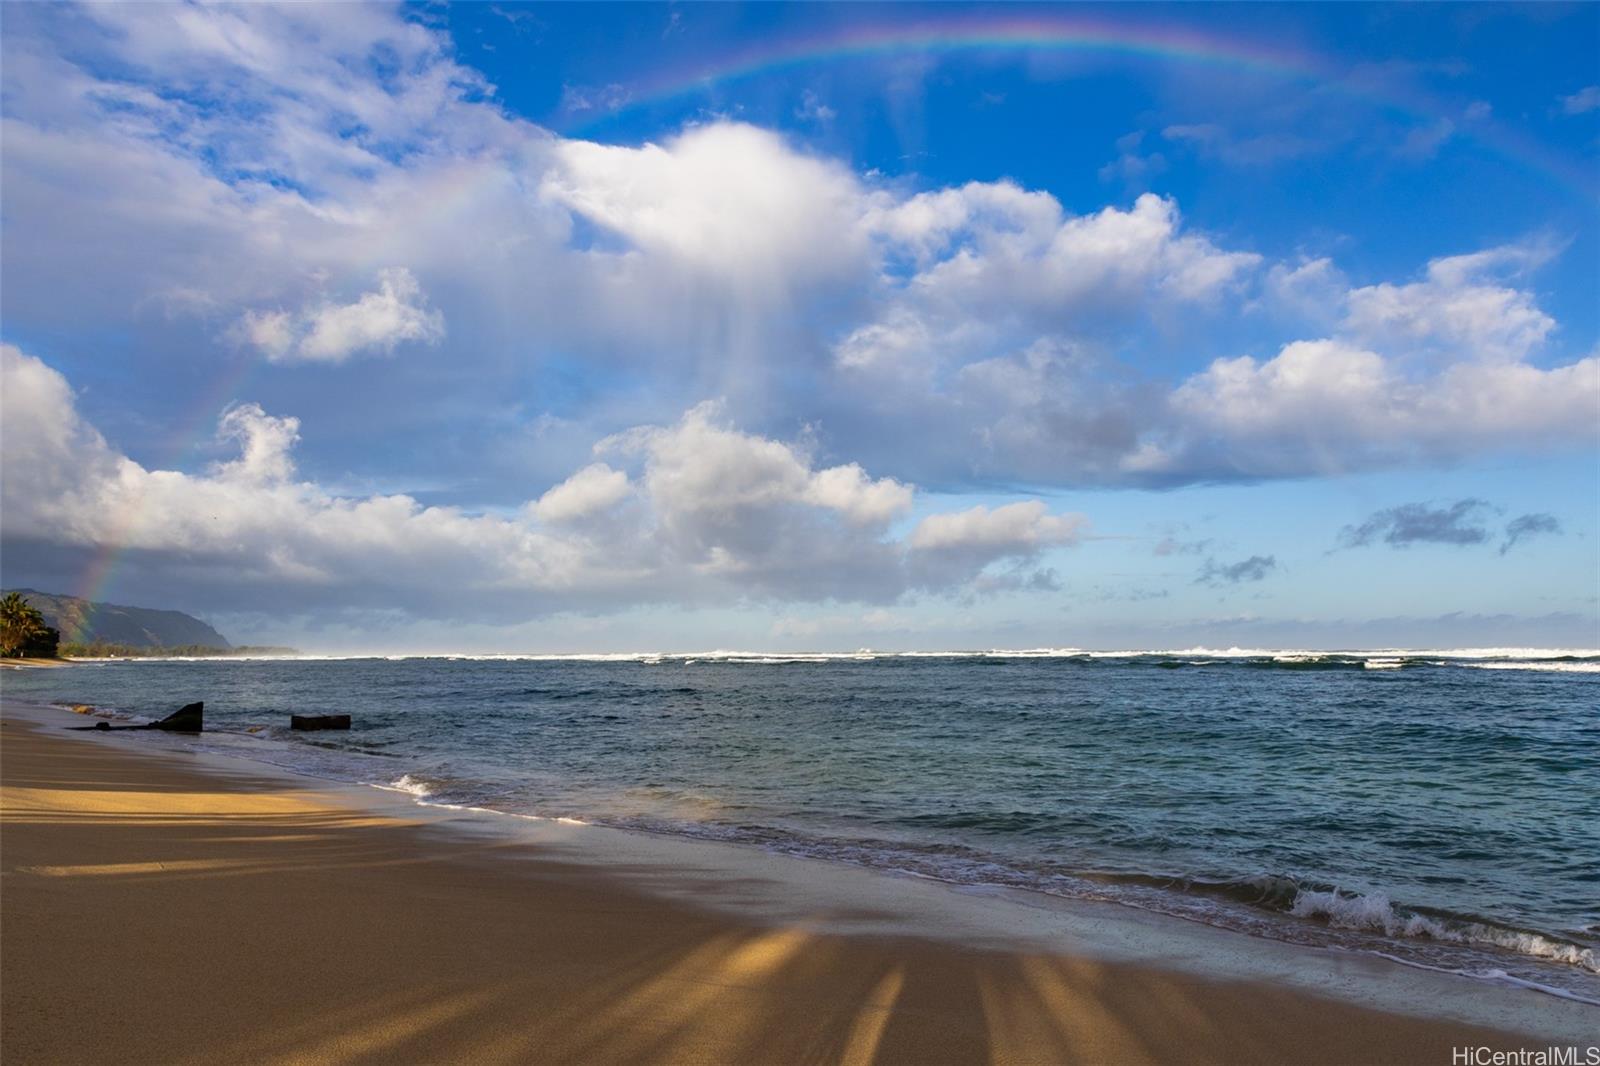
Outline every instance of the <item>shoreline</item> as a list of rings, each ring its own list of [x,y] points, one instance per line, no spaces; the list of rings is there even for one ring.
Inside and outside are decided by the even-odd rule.
[[[80,661],[68,658],[12,657],[0,659],[0,669],[11,670],[34,669],[46,669],[70,666]]]
[[[1230,957],[1230,968],[1248,977],[1257,973],[1247,950],[1233,946],[1235,937],[1384,960],[1418,971],[1459,976],[1475,983],[1531,990],[1600,1008],[1600,990],[1593,985],[1592,954],[1563,960],[1555,950],[1584,951],[1584,945],[1519,924],[1471,925],[1492,920],[1457,914],[1460,928],[1402,934],[1293,916],[1280,900],[1276,908],[1258,905],[1259,881],[1215,882],[1215,890],[1198,894],[1154,882],[1162,875],[1127,875],[1132,888],[1115,877],[1099,883],[1091,871],[1074,884],[1070,878],[1029,882],[1027,873],[1006,867],[1001,855],[985,870],[982,855],[955,866],[931,853],[850,847],[822,837],[712,827],[704,831],[691,820],[654,825],[589,819],[582,805],[564,812],[586,821],[589,848],[577,848],[575,860],[590,861],[600,839],[633,842],[608,845],[614,851],[638,850],[641,837],[717,856],[711,864],[739,877],[755,855],[787,855],[800,864],[771,876],[780,883],[814,879],[819,869],[863,871],[904,884],[910,879],[933,881],[956,893],[973,894],[1031,908],[1107,907],[1135,929],[1156,921],[1225,931],[1226,937],[1197,949],[1202,955]],[[537,808],[505,804],[493,788],[472,787],[471,778],[427,778],[413,765],[368,759],[364,765],[313,757],[329,744],[255,735],[261,726],[244,729],[236,722],[189,740],[170,734],[118,734],[136,749],[177,750],[188,756],[213,756],[305,780],[356,788],[353,803],[374,804],[374,789],[406,806],[405,817],[424,809],[478,830],[497,824],[509,835],[543,821]],[[1293,891],[1319,908],[1336,883],[1287,882]],[[1381,889],[1368,889],[1368,895],[1349,895],[1356,907],[1374,899],[1387,910],[1391,906]],[[670,869],[674,852],[650,855],[649,861]],[[935,920],[909,924],[911,933],[924,936]],[[60,715],[61,702],[40,708],[46,717]],[[1391,1005],[1381,998],[1357,1000],[1386,1010]],[[1447,921],[1451,912],[1434,909],[1429,920]],[[1285,980],[1282,967],[1264,974],[1271,981]],[[871,891],[857,885],[838,888],[841,893]],[[1200,934],[1171,934],[1187,944]],[[128,712],[103,709],[98,714],[120,717]],[[1162,965],[1159,952],[1141,960]],[[1237,898],[1226,895],[1231,883],[1241,893]],[[1247,961],[1233,964],[1231,957],[1241,953]],[[102,687],[100,698],[116,698]]]
[[[649,979],[699,989],[703,1009],[684,1019],[663,1001],[627,1024],[672,1027],[685,1039],[642,1056],[672,1059],[693,1045],[788,1062],[822,1037],[843,1057],[878,1026],[867,1061],[964,1061],[977,1057],[1045,1058],[1271,1060],[1290,1054],[1313,1061],[1446,1061],[1453,1046],[1537,1047],[1582,1041],[1600,1014],[1581,1003],[1368,958],[1266,941],[1116,906],[1034,898],[1016,890],[984,892],[727,845],[415,804],[403,794],[309,779],[226,756],[143,750],[118,738],[53,735],[42,723],[71,719],[69,711],[4,707],[6,1047],[51,1049],[50,1059],[74,1059],[46,1019],[71,1005],[164,986],[147,974],[44,950],[50,940],[76,940],[73,915],[116,932],[114,949],[139,955],[189,927],[176,916],[127,911],[126,889],[176,892],[193,909],[225,918],[205,938],[236,960],[223,980],[268,1014],[206,1044],[213,1054],[239,1050],[253,1029],[309,1023],[322,1007],[239,971],[263,963],[249,948],[273,928],[311,924],[353,956],[386,960],[348,972],[322,996],[364,998],[371,983],[415,991],[441,949],[457,979],[487,995],[497,981],[531,982],[542,994],[604,1015],[617,1001],[592,1002],[560,975],[628,972],[643,944],[697,929],[681,958],[693,976],[666,967]],[[399,912],[435,926],[426,936],[394,944],[370,914]],[[551,951],[550,930],[529,915],[554,912],[584,948]],[[822,1014],[801,1016],[771,1001],[798,981]],[[547,965],[521,973],[502,938],[532,947]],[[380,851],[372,865],[311,861],[306,849],[332,856]],[[640,1048],[591,1046],[580,1057],[629,1061]],[[922,1043],[933,1003],[947,1017],[934,1044]],[[495,1010],[544,1032],[512,1003]],[[315,940],[298,949],[302,969],[329,961],[306,955]],[[316,891],[284,900],[294,884],[310,880]],[[740,964],[772,951],[772,968]],[[65,781],[49,768],[70,766],[79,774]],[[261,833],[263,817],[283,832]]]

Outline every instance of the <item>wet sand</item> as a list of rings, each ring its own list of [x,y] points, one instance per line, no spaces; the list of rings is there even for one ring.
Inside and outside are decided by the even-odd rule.
[[[9,1066],[33,1063],[678,1062],[715,1063],[1445,1063],[1458,1046],[1545,1047],[1549,1035],[1510,1033],[1364,1007],[1262,982],[1207,979],[1162,969],[1037,950],[997,950],[911,936],[838,935],[801,922],[764,923],[639,887],[618,868],[586,865],[536,843],[461,832],[354,803],[347,794],[266,773],[220,773],[191,756],[147,753],[6,716],[0,725],[0,1055]]]

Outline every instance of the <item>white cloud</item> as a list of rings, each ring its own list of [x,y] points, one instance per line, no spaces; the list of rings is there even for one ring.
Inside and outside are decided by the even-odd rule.
[[[606,510],[625,499],[633,491],[626,472],[615,470],[604,463],[595,463],[584,468],[543,494],[534,505],[534,515],[544,522],[564,523],[589,517]]]
[[[294,465],[291,452],[299,437],[299,420],[294,418],[276,418],[266,414],[258,404],[251,403],[227,408],[219,420],[218,435],[220,439],[236,442],[241,450],[238,459],[217,466],[217,473],[221,478],[261,484],[285,482],[294,474]]]
[[[883,229],[926,254],[943,252],[933,264],[910,279],[905,288],[930,302],[959,304],[970,313],[975,303],[993,300],[992,306],[1053,314],[1070,313],[1107,300],[1129,302],[1141,296],[1163,295],[1182,300],[1204,299],[1216,294],[1260,261],[1255,253],[1225,252],[1200,235],[1182,234],[1175,202],[1148,193],[1140,196],[1129,211],[1108,207],[1092,215],[1066,218],[1059,204],[1047,194],[1026,192],[1007,181],[921,195],[883,215]]]
[[[1455,364],[1435,374],[1409,378],[1380,354],[1339,340],[1295,341],[1265,363],[1246,357],[1218,360],[1178,388],[1171,397],[1180,444],[1149,459],[1151,469],[1213,466],[1221,472],[1250,476],[1284,476],[1309,471],[1335,473],[1403,463],[1436,461],[1491,448],[1529,448],[1596,438],[1595,412],[1600,409],[1600,358],[1592,357],[1546,371],[1522,363],[1484,362]]]
[[[705,550],[744,538],[747,523],[753,514],[800,506],[835,515],[848,526],[880,531],[912,507],[913,489],[892,479],[871,479],[856,463],[816,470],[805,455],[788,444],[739,432],[719,423],[719,406],[708,402],[691,409],[676,426],[636,430],[600,444],[598,449],[645,455],[644,483],[667,529],[682,541]]]
[[[1088,523],[1080,514],[1050,514],[1042,501],[1026,500],[994,507],[979,505],[964,511],[926,516],[914,527],[908,539],[913,580],[927,587],[944,587],[955,581],[977,593],[1005,592],[1026,589],[1054,590],[1058,584],[1050,571],[1023,572],[1022,568],[1047,549],[1077,544]],[[1011,561],[1009,570],[985,572],[997,558]]]
[[[1042,501],[1032,500],[1003,505],[993,509],[980,505],[959,513],[932,515],[919,522],[909,538],[912,548],[922,551],[937,551],[1004,548],[1008,554],[1031,552],[1047,546],[1074,543],[1086,525],[1082,515],[1050,515]]]
[[[265,611],[379,607],[430,617],[525,618],[565,609],[605,610],[655,602],[893,602],[913,588],[958,592],[989,565],[1072,542],[1079,518],[1048,515],[1037,502],[958,516],[945,533],[925,518],[910,541],[895,540],[886,531],[913,504],[912,488],[889,479],[873,479],[855,464],[818,468],[796,447],[720,425],[715,405],[700,405],[670,427],[641,427],[598,446],[640,461],[639,478],[603,463],[593,463],[512,514],[473,514],[454,507],[425,506],[407,495],[340,496],[296,476],[292,454],[300,423],[247,404],[227,409],[219,422],[219,438],[237,445],[238,455],[199,474],[149,469],[118,453],[80,417],[62,375],[10,345],[3,348],[3,506],[8,556],[84,559],[111,548],[131,578],[148,568],[174,595],[195,586],[216,602]]]
[[[1431,260],[1423,280],[1403,285],[1384,283],[1350,290],[1344,328],[1354,336],[1407,349],[1438,349],[1451,356],[1505,361],[1523,359],[1539,347],[1555,327],[1555,321],[1536,306],[1530,293],[1498,282],[1496,271],[1521,271],[1547,258],[1550,250],[1534,246],[1506,246],[1475,253]]]
[[[421,286],[407,268],[391,268],[379,272],[379,290],[363,294],[351,304],[341,305],[326,302],[295,315],[282,311],[246,312],[238,326],[239,336],[273,361],[341,362],[360,352],[392,353],[401,342],[439,343],[445,334],[443,313],[426,308]]]
[[[806,502],[836,511],[852,524],[866,526],[884,526],[909,511],[912,504],[913,490],[908,486],[888,478],[872,480],[857,463],[820,470],[811,477],[804,495]]]
[[[540,183],[542,196],[621,236],[642,253],[663,257],[678,269],[687,266],[738,288],[786,289],[799,282],[857,273],[867,262],[868,243],[861,216],[868,201],[853,175],[839,164],[798,154],[776,134],[747,125],[725,122],[691,129],[663,143],[633,148],[563,140],[556,145],[554,165]]]
[[[1211,302],[1239,283],[1261,260],[1256,254],[1221,250],[1203,236],[1182,232],[1175,203],[1147,193],[1127,211],[1109,207],[1089,216],[1068,217],[1054,197],[1006,182],[978,183],[918,195],[876,211],[871,224],[893,250],[914,262],[917,269],[892,283],[878,316],[846,333],[833,348],[838,367],[932,384],[941,365],[975,362],[1016,340],[1024,344],[1064,332],[1098,333],[1133,316]]]

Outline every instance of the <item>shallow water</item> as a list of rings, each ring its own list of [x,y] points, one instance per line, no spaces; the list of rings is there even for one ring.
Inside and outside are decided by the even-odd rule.
[[[230,751],[321,775],[405,789],[422,799],[721,839],[963,882],[1006,884],[1076,897],[1110,899],[1279,939],[1381,952],[1411,963],[1517,981],[1600,1001],[1600,654],[1492,653],[1238,654],[989,654],[958,656],[139,661],[7,674],[6,694],[146,718],[204,698],[209,732],[197,739],[131,733],[143,742]],[[350,733],[290,734],[289,713],[352,713]]]

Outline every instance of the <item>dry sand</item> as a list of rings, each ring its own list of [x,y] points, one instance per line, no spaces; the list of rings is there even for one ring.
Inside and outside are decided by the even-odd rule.
[[[220,775],[189,757],[132,753],[91,734],[67,735],[10,718],[0,728],[0,1054],[6,1063],[432,1063],[561,1062],[846,1063],[1450,1063],[1453,1046],[1543,1047],[1549,1040],[1370,1010],[1260,983],[1204,980],[1154,969],[1051,954],[981,950],[926,939],[828,935],[789,925],[764,925],[639,891],[614,872],[555,860],[530,844],[488,839],[383,814],[282,778]]]

